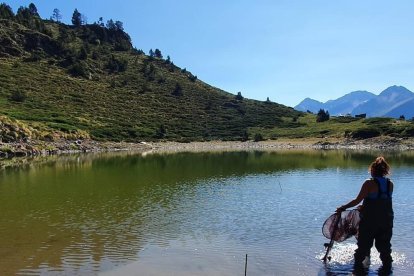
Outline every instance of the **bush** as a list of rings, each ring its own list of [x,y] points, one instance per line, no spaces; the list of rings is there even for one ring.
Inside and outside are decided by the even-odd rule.
[[[349,123],[360,120],[362,118],[356,118],[349,116],[344,116],[340,117],[335,117],[331,119],[332,121],[340,123]]]
[[[329,112],[324,110],[325,109],[320,109],[317,114],[316,122],[321,122],[328,121],[330,118]]]
[[[351,133],[351,137],[357,139],[365,139],[380,136],[381,134],[380,130],[378,128],[368,127],[369,128],[364,128],[358,129],[354,131]]]
[[[82,62],[76,62],[76,63],[69,67],[69,73],[73,76],[78,77],[78,76],[86,78],[90,77],[89,76],[89,72],[86,63]]]
[[[365,120],[366,123],[370,125],[374,125],[390,123],[396,119],[391,118],[375,117],[373,118],[369,118]]]
[[[178,83],[176,83],[175,87],[172,93],[172,95],[177,96],[182,96],[183,94],[181,85]]]
[[[254,135],[254,141],[257,142],[265,140],[264,139],[262,135],[263,134],[257,133]]]
[[[244,142],[249,140],[249,138],[248,131],[246,130],[244,130],[242,134],[241,141]]]
[[[188,76],[190,80],[190,81],[195,82],[197,80],[197,76],[191,74],[191,75]]]
[[[244,98],[241,93],[242,92],[238,92],[236,96],[235,97],[236,100],[243,100]]]
[[[128,60],[120,58],[116,58],[116,57],[112,55],[107,64],[106,67],[111,73],[122,72],[127,70],[128,62]]]
[[[16,90],[15,91],[14,90],[10,96],[10,100],[16,102],[24,102],[26,100],[27,96],[26,91]]]
[[[404,137],[413,137],[414,135],[414,128],[413,126],[409,126],[400,134]]]

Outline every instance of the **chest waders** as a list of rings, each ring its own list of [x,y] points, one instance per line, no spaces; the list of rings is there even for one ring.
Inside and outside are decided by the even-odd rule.
[[[358,246],[354,254],[356,266],[360,266],[365,258],[365,257],[370,255],[370,250],[374,243],[376,248],[380,254],[380,258],[384,267],[391,267],[392,262],[391,251],[391,241],[394,215],[392,205],[392,199],[390,190],[391,186],[391,181],[387,178],[386,190],[382,192],[380,183],[378,179],[374,178],[372,179],[378,184],[378,194],[376,198],[364,198],[363,207],[360,215],[361,219],[359,227]]]

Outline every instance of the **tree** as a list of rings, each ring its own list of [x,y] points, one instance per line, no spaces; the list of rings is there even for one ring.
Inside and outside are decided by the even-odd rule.
[[[30,3],[28,7],[29,11],[29,12],[32,16],[36,16],[39,17],[38,10],[37,12],[37,7],[34,5],[36,4]]]
[[[20,7],[19,7],[16,14],[16,18],[21,22],[26,21],[31,17],[31,14],[28,8],[22,6]]]
[[[183,94],[181,85],[178,83],[176,83],[174,90],[172,93],[172,95],[177,96],[182,96]]]
[[[110,30],[112,31],[116,29],[116,27],[114,21],[111,19],[109,19],[106,24],[106,27]]]
[[[77,27],[81,26],[82,22],[82,16],[80,12],[75,8],[75,9],[72,16],[72,24],[76,27]]]
[[[0,6],[0,18],[5,19],[12,19],[14,16],[14,14],[11,8],[11,7],[4,3],[1,3]]]
[[[154,57],[155,55],[153,50],[151,48],[149,51],[149,55],[150,57]]]
[[[55,8],[53,11],[51,18],[53,20],[57,22],[60,22],[62,18],[62,16],[59,9]]]
[[[86,49],[84,45],[83,47],[81,47],[79,54],[79,59],[83,60],[87,59],[88,54]]]
[[[249,140],[249,135],[247,129],[245,129],[242,134],[241,141],[242,141],[244,142]]]
[[[404,115],[400,115],[399,120],[403,120],[404,121],[405,120],[405,116]]]
[[[155,50],[154,54],[156,58],[160,58],[161,60],[163,57],[161,51],[159,49],[155,49]]]
[[[237,92],[239,93],[235,96],[236,100],[243,100],[244,98],[241,93],[242,92]]]
[[[329,112],[324,110],[325,109],[320,109],[317,114],[316,120],[317,122],[321,122],[328,121],[330,118]]]
[[[99,17],[98,24],[99,26],[104,27],[105,26],[103,22],[103,17]]]
[[[257,133],[254,135],[254,142],[257,142],[265,140],[264,139],[262,135],[263,134]]]
[[[157,129],[155,134],[155,138],[161,139],[165,137],[166,133],[166,130],[164,125],[162,124],[161,124],[158,129]]]
[[[118,31],[124,31],[123,24],[123,22],[119,21],[115,21],[115,30]]]

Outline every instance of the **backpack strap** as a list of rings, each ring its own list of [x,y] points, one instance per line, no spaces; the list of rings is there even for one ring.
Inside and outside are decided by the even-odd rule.
[[[391,198],[391,180],[388,178],[386,178],[387,182],[387,192],[388,198]]]

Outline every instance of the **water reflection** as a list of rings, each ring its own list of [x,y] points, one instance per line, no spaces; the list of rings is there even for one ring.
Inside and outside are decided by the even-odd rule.
[[[321,264],[315,258],[323,242],[320,232],[321,221],[343,196],[343,183],[353,183],[361,180],[361,174],[366,172],[367,166],[378,153],[354,153],[343,151],[279,151],[275,152],[236,152],[153,154],[146,155],[123,153],[65,156],[44,158],[30,162],[23,162],[22,166],[3,165],[4,169],[0,173],[0,274],[91,274],[131,263],[141,271],[154,269],[149,265],[162,262],[162,255],[168,255],[163,269],[186,275],[173,264],[186,260],[194,255],[194,248],[203,253],[193,263],[196,270],[201,268],[208,275],[232,275],[242,267],[244,253],[250,253],[252,262],[249,267],[259,275],[272,275],[276,271],[282,275],[294,275],[293,270],[303,275],[316,274]],[[395,169],[404,171],[407,183],[411,176],[408,170],[414,163],[414,154],[391,153],[388,158]],[[325,271],[328,276],[350,268],[348,260],[338,266],[328,267]],[[347,195],[354,192],[359,182],[345,189]],[[209,265],[221,264],[219,270],[209,270]],[[409,204],[409,197],[396,204]],[[401,263],[403,267],[410,267],[406,261]],[[413,191],[406,185],[408,194]],[[322,191],[321,185],[329,189]]]

